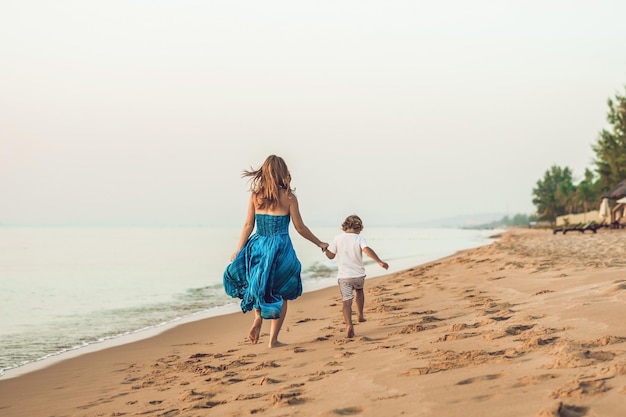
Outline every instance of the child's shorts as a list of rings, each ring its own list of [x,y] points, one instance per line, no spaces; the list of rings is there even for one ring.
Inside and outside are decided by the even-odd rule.
[[[363,289],[364,285],[365,277],[360,277],[356,278],[339,278],[338,281],[340,292],[342,297],[342,301],[352,300],[354,297],[353,291]]]

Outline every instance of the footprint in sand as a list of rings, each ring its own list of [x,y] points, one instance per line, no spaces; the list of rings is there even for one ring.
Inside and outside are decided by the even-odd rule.
[[[319,381],[327,377],[333,373],[335,373],[339,371],[340,370],[336,370],[332,371],[321,371],[318,373],[309,377],[307,381],[312,382]]]
[[[500,280],[506,278],[506,276],[498,276],[494,277],[488,278],[489,281]]]
[[[588,408],[565,404],[561,402],[544,409],[537,414],[536,417],[582,417],[587,414]]]
[[[395,333],[398,334],[410,334],[436,328],[436,326],[434,325],[425,326],[420,324],[411,324],[406,326],[405,326],[397,332]]]
[[[216,394],[211,392],[199,391],[192,389],[182,393],[182,394],[177,397],[178,401],[185,402],[194,402],[203,400],[207,400],[213,398]]]
[[[406,376],[418,376],[436,373],[443,371],[445,369],[441,369],[433,367],[421,367],[419,368],[413,368],[403,372],[399,375]]]
[[[276,368],[281,366],[274,361],[267,361],[259,364],[253,368],[251,369],[255,370],[259,370],[269,368]]]
[[[622,343],[626,341],[626,337],[610,336],[605,336],[598,339],[590,341],[583,342],[580,344],[584,347],[589,348],[605,346],[613,344],[617,344]]]
[[[354,355],[354,353],[353,352],[345,351],[340,353],[339,353],[334,356],[337,359],[348,358]]]
[[[264,394],[258,393],[248,393],[244,394],[240,394],[238,395],[233,399],[236,401],[248,400],[252,399],[256,399],[260,398],[264,396]]]
[[[488,381],[498,379],[504,376],[504,374],[487,374],[489,375],[484,375],[470,378],[457,382],[456,385],[466,385],[482,381]]]
[[[513,388],[519,388],[529,386],[537,385],[542,382],[545,381],[557,378],[560,376],[556,374],[543,374],[536,376],[526,376],[519,379],[518,382],[512,385]]]
[[[508,327],[505,331],[507,334],[512,335],[518,335],[527,330],[528,330],[532,329],[535,325],[536,324],[533,324],[529,325],[517,325]]]
[[[448,341],[459,340],[467,338],[475,337],[480,335],[480,333],[476,332],[470,332],[466,333],[446,334],[437,339],[436,342],[443,342]]]
[[[412,315],[432,315],[436,313],[438,313],[434,310],[426,310],[424,311],[417,311],[409,313]]]
[[[616,357],[616,353],[607,351],[594,351],[582,348],[579,344],[568,342],[562,342],[553,348],[553,355],[557,357],[550,363],[543,366],[546,368],[550,369],[563,368],[576,368],[589,366],[601,362],[606,362],[611,361]]]
[[[471,328],[476,328],[480,327],[480,323],[477,322],[472,324],[460,323],[454,324],[448,331],[452,332],[456,332],[464,330]]]
[[[280,393],[276,393],[270,396],[269,400],[271,404],[276,405],[289,405],[291,406],[304,404],[307,400],[306,398],[302,397],[303,391],[298,389],[294,389],[296,390],[292,390]]]
[[[301,319],[295,322],[298,323],[305,323],[310,321],[314,321],[318,319],[312,318],[303,318],[305,319]]]
[[[332,411],[333,414],[341,416],[355,415],[359,414],[363,412],[363,408],[361,407],[345,407],[347,408],[336,409]]]
[[[595,379],[597,380],[583,381],[575,380],[570,382],[565,386],[552,392],[551,397],[556,399],[563,398],[575,398],[579,399],[584,397],[597,395],[608,391],[611,389],[606,382],[606,379]]]

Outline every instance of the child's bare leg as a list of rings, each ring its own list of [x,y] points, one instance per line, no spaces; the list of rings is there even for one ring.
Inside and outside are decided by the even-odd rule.
[[[269,347],[271,348],[286,345],[283,343],[278,341],[278,336],[286,316],[287,310],[287,300],[283,300],[283,303],[281,309],[280,317],[271,321]]]
[[[361,322],[365,322],[366,320],[364,317],[364,290],[362,289],[357,289],[356,292],[356,299],[357,313],[358,321]]]
[[[346,334],[348,338],[354,337],[354,330],[352,320],[352,299],[348,300],[343,300],[343,311],[344,321],[346,325]]]
[[[260,309],[254,309],[255,316],[252,327],[249,332],[248,337],[252,344],[256,344],[258,342],[263,322],[261,315]]]

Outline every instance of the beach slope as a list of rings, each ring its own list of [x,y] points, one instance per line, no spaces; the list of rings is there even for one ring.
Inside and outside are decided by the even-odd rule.
[[[62,416],[411,416],[562,416],[623,416],[626,399],[626,231],[601,229],[597,234],[570,233],[553,235],[550,231],[514,229],[503,234],[497,242],[424,265],[366,281],[366,322],[355,324],[356,337],[346,339],[337,287],[309,293],[290,303],[281,338],[288,345],[270,350],[266,345],[269,322],[264,325],[260,343],[252,346],[246,337],[253,315],[237,313],[188,323],[143,340],[82,355],[18,377],[0,379],[0,415],[7,417]]]

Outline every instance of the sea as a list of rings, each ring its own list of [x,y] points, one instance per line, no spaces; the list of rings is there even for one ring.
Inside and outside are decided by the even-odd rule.
[[[240,312],[239,301],[226,295],[222,285],[222,274],[239,239],[240,228],[221,227],[0,227],[0,378],[10,378],[69,357],[151,336],[178,324],[218,315]],[[427,263],[453,254],[458,251],[486,245],[492,242],[500,231],[453,228],[370,227],[361,233],[381,258],[390,264],[387,272],[365,256],[367,278],[372,278]],[[290,233],[298,257],[301,261],[304,293],[336,285],[336,265],[334,260],[328,260],[319,249],[296,233],[291,225]],[[311,227],[312,231],[323,240],[330,241],[341,229]]]

